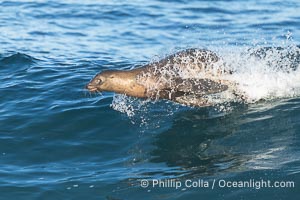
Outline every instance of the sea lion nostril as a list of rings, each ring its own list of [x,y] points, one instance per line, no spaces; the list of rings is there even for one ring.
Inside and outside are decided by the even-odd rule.
[[[86,85],[86,89],[90,89],[95,88],[95,85],[91,83],[89,83]]]
[[[86,85],[86,89],[90,91],[90,92],[94,92],[98,90],[96,86],[90,83]]]

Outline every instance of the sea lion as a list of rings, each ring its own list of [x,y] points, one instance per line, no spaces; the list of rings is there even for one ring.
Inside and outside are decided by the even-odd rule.
[[[96,75],[89,83],[86,87],[90,92],[103,91],[107,91],[114,92],[140,98],[165,99],[190,106],[210,106],[208,95],[220,93],[229,89],[231,83],[222,78],[223,75],[230,74],[231,72],[225,70],[218,56],[214,53],[212,51],[200,49],[188,49],[166,57],[159,61],[151,63],[135,69],[129,70],[110,70],[104,71]]]

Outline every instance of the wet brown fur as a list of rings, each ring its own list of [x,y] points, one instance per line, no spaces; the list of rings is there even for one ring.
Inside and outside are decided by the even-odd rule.
[[[166,66],[169,66],[171,72],[173,65],[176,65],[183,68],[188,66],[191,70],[195,69],[202,72],[206,72],[210,76],[210,72],[209,63],[218,61],[219,59],[214,53],[206,50],[189,49],[170,56],[169,56],[164,59],[157,62],[154,62],[139,68],[131,70],[109,70],[101,72],[94,77],[87,86],[87,89],[92,92],[99,91],[110,91],[135,97],[142,98],[156,98],[167,99],[176,101],[176,97],[180,97],[193,92],[193,90],[204,90],[204,92],[209,93],[210,86],[209,79],[200,79],[203,80],[207,80],[203,87],[199,81],[200,87],[194,85],[188,87],[191,91],[182,90],[188,83],[184,85],[185,79],[181,79],[175,76],[177,75],[170,76],[162,74],[159,69]],[[188,57],[191,54],[195,55],[196,50],[204,53],[202,56],[196,58],[192,56]],[[166,81],[158,81],[163,75]],[[221,84],[223,91],[228,88]],[[183,58],[188,58],[188,61],[181,59]],[[218,90],[213,89],[211,93]]]

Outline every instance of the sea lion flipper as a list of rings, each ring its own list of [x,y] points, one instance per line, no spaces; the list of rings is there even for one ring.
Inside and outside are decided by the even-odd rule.
[[[218,93],[224,91],[228,89],[228,86],[226,85],[221,84],[209,79],[194,79],[191,78],[187,79],[177,79],[173,81],[176,83],[176,91],[180,91],[185,93],[186,94],[193,94],[198,96],[211,94]]]
[[[177,97],[174,99],[174,101],[180,104],[187,105],[185,106],[202,107],[206,107],[214,105],[212,103],[208,101],[208,99],[204,97],[200,97],[195,95],[185,95],[187,96],[183,96]]]

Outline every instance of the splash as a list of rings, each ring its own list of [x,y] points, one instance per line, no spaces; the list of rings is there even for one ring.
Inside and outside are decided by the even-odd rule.
[[[112,102],[111,107],[115,110],[120,112],[126,115],[130,120],[132,124],[135,124],[147,130],[157,130],[161,128],[169,127],[171,123],[171,117],[175,112],[192,109],[188,107],[184,107],[180,104],[176,104],[170,101],[155,101],[147,99],[140,99],[131,97],[121,94],[115,94]]]
[[[122,113],[124,113],[129,117],[133,117],[135,114],[136,110],[138,110],[139,109],[134,107],[135,103],[133,102],[138,101],[133,98],[122,94],[118,94],[114,96],[113,99],[111,106],[113,109],[118,111]],[[138,107],[139,107],[143,104],[141,103],[137,103]]]
[[[227,77],[229,81],[237,83],[236,86],[239,92],[244,94],[246,103],[254,103],[260,100],[268,100],[282,98],[288,98],[298,96],[300,95],[300,72],[299,68],[300,60],[300,49],[296,46],[289,46],[284,48],[280,47],[268,47],[247,49],[237,55],[235,54],[225,53],[222,57],[227,66],[232,69],[233,73]]]

